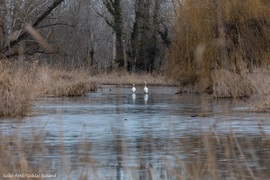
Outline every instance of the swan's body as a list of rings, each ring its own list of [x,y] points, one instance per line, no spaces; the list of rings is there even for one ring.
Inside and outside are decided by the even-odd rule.
[[[148,88],[146,86],[147,82],[146,84],[146,81],[143,81],[145,82],[144,93],[147,94],[148,94]]]
[[[136,89],[134,84],[133,83],[132,92],[135,93],[136,91]]]

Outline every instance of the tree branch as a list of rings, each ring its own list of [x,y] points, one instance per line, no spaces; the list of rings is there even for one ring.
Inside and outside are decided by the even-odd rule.
[[[53,9],[54,9],[65,0],[55,0],[53,4],[46,9],[36,20],[32,25],[32,27],[36,28],[50,13]],[[27,34],[29,33],[25,32],[23,33],[15,40],[10,42],[10,44],[4,47],[1,51],[5,53],[6,52],[8,51],[24,39],[29,35]]]
[[[114,29],[114,24],[111,22],[102,14],[95,8],[92,6],[97,15],[103,18],[108,25]]]
[[[69,24],[63,23],[52,23],[54,24],[49,24],[37,27],[36,29],[47,28],[48,27],[60,25],[61,26],[66,26],[73,27],[73,28],[77,26]]]
[[[104,5],[105,5],[109,12],[113,15],[115,14],[115,9],[113,7],[114,3],[113,5],[114,1],[113,3],[112,0],[108,1],[109,0],[103,0]]]

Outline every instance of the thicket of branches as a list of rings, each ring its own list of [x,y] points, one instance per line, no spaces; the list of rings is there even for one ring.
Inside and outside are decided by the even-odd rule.
[[[108,49],[111,43],[105,43],[109,38],[110,30],[106,27],[104,22],[97,19],[97,15],[90,6],[86,6],[85,1],[46,0],[47,1],[39,0],[20,0],[16,1],[12,0],[2,0],[0,7],[0,50],[1,58],[18,59],[22,59],[26,60],[30,59],[39,59],[43,62],[53,65],[58,65],[62,67],[74,67],[86,64],[90,66],[95,64],[97,67],[106,66],[108,62],[106,58],[110,52],[101,49]],[[42,37],[42,41],[46,42],[51,46],[51,51],[42,48],[35,38],[24,29],[27,25],[32,26],[32,29]],[[92,61],[94,56],[98,58],[95,62],[87,61],[92,58]],[[101,62],[99,62],[100,59],[105,59]]]
[[[159,0],[132,0],[124,1],[118,0],[86,1],[80,0],[76,1],[52,0],[20,0],[16,1],[12,0],[0,0],[0,50],[1,58],[27,59],[38,58],[45,62],[55,66],[68,67],[86,66],[101,69],[123,68],[131,71],[144,71],[151,72],[154,70],[159,70],[164,59],[165,51],[169,44],[168,29],[169,19],[167,18],[169,14],[168,9],[172,6],[170,2]],[[50,50],[40,46],[40,41],[26,30],[26,26],[32,27],[33,32],[38,35],[45,42],[50,45]]]
[[[269,1],[261,0],[246,1],[244,0],[232,1],[218,0],[214,1],[210,0],[184,0],[177,10],[178,17],[175,21],[176,26],[174,36],[175,41],[171,47],[170,54],[170,60],[169,73],[176,77],[183,75],[191,76],[198,73],[206,75],[210,75],[212,69],[225,69],[235,73],[241,74],[241,71],[251,71],[256,67],[260,67],[269,65],[270,55],[270,5]]]
[[[0,50],[1,58],[25,59],[38,58],[47,63],[64,67],[88,66],[98,69],[111,69],[119,67],[131,71],[141,71],[146,72],[159,71],[167,64],[169,75],[177,77],[184,74],[198,74],[198,72],[209,75],[212,69],[222,68],[239,74],[245,69],[251,71],[255,67],[268,65],[270,40],[269,33],[270,19],[269,2],[264,0],[245,1],[205,0],[175,0],[171,1],[157,0],[129,0],[125,1],[119,0],[85,1],[81,0],[75,1],[53,0],[17,0],[0,0]],[[40,46],[35,38],[27,32],[25,28],[29,23],[51,47],[49,51]]]

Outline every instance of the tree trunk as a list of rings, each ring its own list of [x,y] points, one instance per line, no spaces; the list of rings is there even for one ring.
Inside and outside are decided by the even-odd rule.
[[[113,20],[111,21],[110,21],[105,17],[101,14],[98,14],[103,17],[109,26],[113,29],[115,37],[115,55],[114,60],[116,64],[120,67],[123,67],[124,65],[123,48],[122,43],[122,39],[123,31],[122,33],[123,26],[123,22],[121,4],[121,0],[103,0],[103,2],[105,5],[108,11],[112,16]]]
[[[131,37],[132,49],[133,53],[133,58],[137,60],[136,63],[136,69],[140,71],[149,71],[150,60],[149,59],[149,48],[151,43],[150,34],[150,4],[149,0],[138,0],[136,1],[135,14],[135,21],[133,27],[133,31]]]

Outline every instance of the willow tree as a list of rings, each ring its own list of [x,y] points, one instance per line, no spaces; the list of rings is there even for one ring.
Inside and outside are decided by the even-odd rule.
[[[232,1],[220,0],[216,1],[208,0],[186,0],[181,5],[178,10],[177,18],[175,22],[175,26],[174,43],[171,47],[170,58],[170,73],[179,76],[180,74],[187,73],[191,74],[200,72],[205,74],[209,74],[213,68],[222,68],[239,74],[240,64],[245,64],[246,68],[250,71],[252,66],[259,66],[269,64],[270,50],[270,10],[269,12],[270,4],[268,1],[260,0],[254,0],[243,3],[243,1]]]

